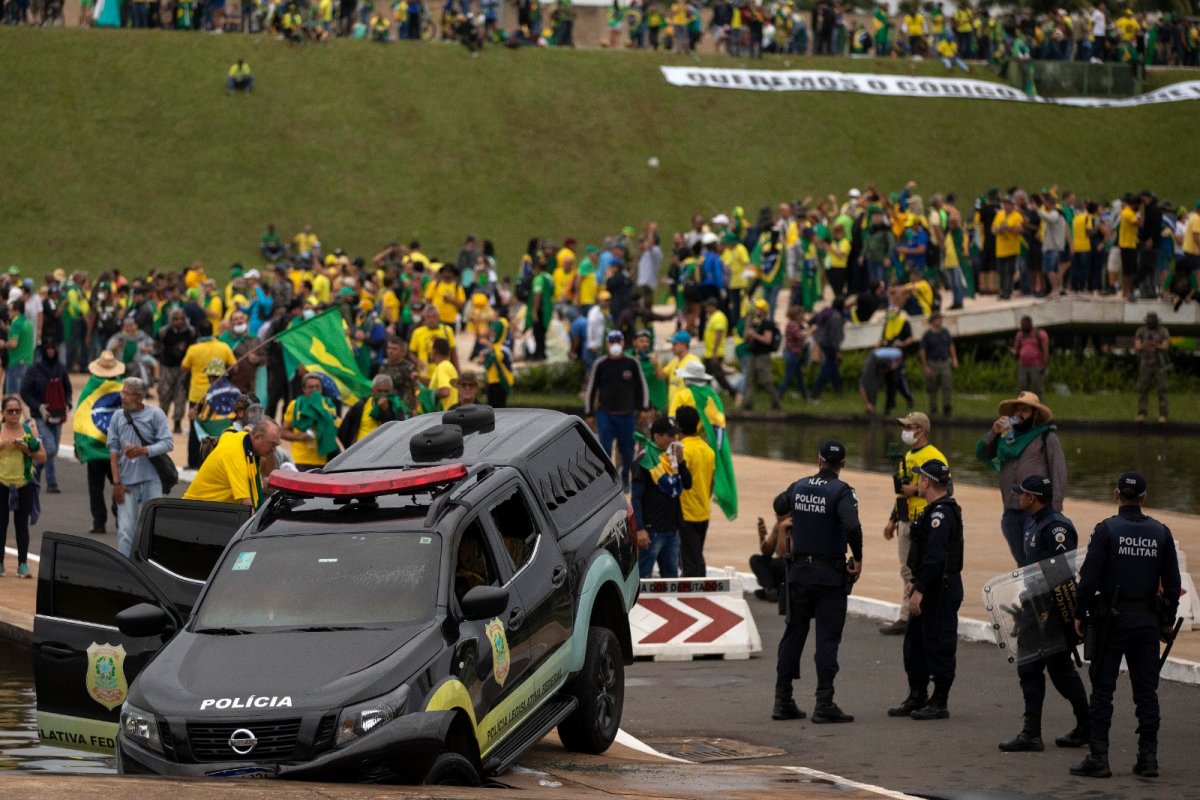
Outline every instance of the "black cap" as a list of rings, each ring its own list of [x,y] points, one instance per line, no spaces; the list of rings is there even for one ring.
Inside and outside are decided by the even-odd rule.
[[[1117,482],[1116,490],[1123,496],[1129,498],[1135,498],[1140,497],[1146,493],[1147,487],[1146,481],[1143,475],[1137,472],[1130,471],[1121,474]]]
[[[1026,478],[1019,484],[1013,486],[1011,490],[1013,494],[1026,493],[1030,494],[1045,502],[1049,502],[1052,497],[1052,484],[1050,479],[1044,476],[1038,475],[1031,475]]]
[[[819,450],[819,455],[822,460],[831,465],[838,465],[844,462],[846,455],[846,448],[839,440],[831,439],[821,443]]]
[[[664,434],[674,434],[678,432],[675,419],[669,416],[667,417],[659,417],[651,424],[650,431],[651,435]]]
[[[932,459],[925,462],[920,466],[914,469],[915,472],[926,477],[935,483],[942,484],[949,482],[952,476],[949,467],[942,461],[936,459]]]

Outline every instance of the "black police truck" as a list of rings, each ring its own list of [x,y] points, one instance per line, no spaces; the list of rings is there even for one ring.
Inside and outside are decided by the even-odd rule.
[[[131,559],[85,538],[53,533],[44,535],[34,634],[39,733],[44,741],[116,753],[121,773],[473,784],[502,770],[555,726],[566,748],[593,753],[605,751],[616,736],[623,707],[624,667],[633,657],[627,616],[639,588],[632,514],[612,464],[579,419],[549,411],[470,406],[382,426],[317,472],[274,472],[269,482],[275,491],[252,517],[249,507],[162,499],[144,507]]]

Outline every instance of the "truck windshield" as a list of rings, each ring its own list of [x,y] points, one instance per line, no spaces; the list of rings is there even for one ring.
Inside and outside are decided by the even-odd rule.
[[[229,551],[214,575],[197,613],[196,632],[231,633],[289,630],[325,630],[379,628],[429,621],[433,616],[437,597],[440,559],[440,536],[431,532],[382,532],[358,531],[351,533],[308,534],[247,540]]]

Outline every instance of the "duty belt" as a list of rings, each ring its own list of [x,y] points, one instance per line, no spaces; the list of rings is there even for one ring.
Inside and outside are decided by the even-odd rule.
[[[1120,613],[1157,613],[1157,607],[1155,598],[1126,601],[1122,600],[1115,604],[1116,610]]]
[[[843,557],[834,556],[811,554],[795,554],[793,557],[793,564],[813,564],[818,563],[839,564],[843,562]]]

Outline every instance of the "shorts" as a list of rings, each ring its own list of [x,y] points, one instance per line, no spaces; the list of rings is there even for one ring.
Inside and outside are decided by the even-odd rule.
[[[1134,248],[1120,248],[1121,266],[1121,273],[1123,277],[1134,277],[1138,272],[1138,251]]]
[[[1042,271],[1046,273],[1056,273],[1058,270],[1060,255],[1059,251],[1046,251],[1044,250],[1042,254]]]

